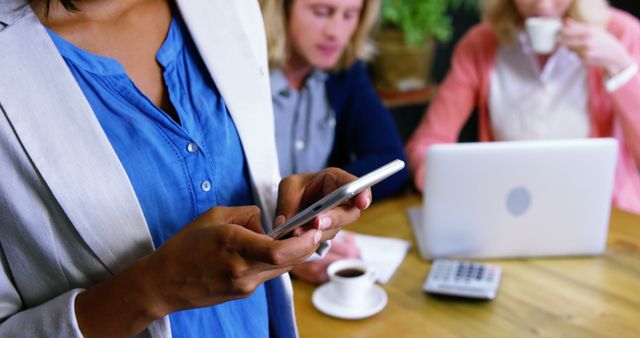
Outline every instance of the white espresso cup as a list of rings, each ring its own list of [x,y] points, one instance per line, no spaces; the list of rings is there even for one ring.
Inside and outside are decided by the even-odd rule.
[[[525,29],[532,47],[535,52],[539,54],[550,54],[555,49],[559,32],[561,31],[563,24],[561,18],[535,17],[525,19]]]
[[[332,284],[334,292],[334,301],[345,306],[356,307],[362,304],[366,295],[371,289],[376,279],[376,273],[372,267],[360,260],[354,259],[337,260],[328,266],[327,272]]]

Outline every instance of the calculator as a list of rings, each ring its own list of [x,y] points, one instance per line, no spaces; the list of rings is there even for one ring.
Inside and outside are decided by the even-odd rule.
[[[423,286],[423,290],[428,293],[436,294],[481,299],[494,299],[499,285],[501,274],[501,268],[498,266],[475,262],[445,259],[435,259],[432,264],[429,274]]]

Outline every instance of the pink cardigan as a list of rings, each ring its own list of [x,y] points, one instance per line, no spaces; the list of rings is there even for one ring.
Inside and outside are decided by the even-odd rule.
[[[422,191],[424,176],[424,154],[429,146],[436,143],[455,143],[464,124],[472,112],[474,107],[478,107],[479,137],[481,141],[493,141],[488,103],[490,77],[494,64],[499,43],[495,35],[487,23],[480,23],[471,29],[457,45],[453,56],[451,69],[442,84],[418,127],[407,144],[406,148],[409,166],[417,188]],[[638,168],[640,161],[640,73],[622,87],[611,93],[606,92],[603,82],[603,72],[601,68],[589,67],[587,79],[588,84],[591,137],[615,137],[619,141],[620,149],[616,171],[613,204],[621,209],[640,214],[640,179]],[[628,14],[619,10],[611,9],[612,16],[607,28],[620,41],[640,65],[640,22]]]

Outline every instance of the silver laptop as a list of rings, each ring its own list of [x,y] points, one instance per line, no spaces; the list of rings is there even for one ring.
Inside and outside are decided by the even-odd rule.
[[[493,142],[434,145],[428,149],[426,160],[423,207],[410,210],[414,234],[422,257],[426,259],[441,257],[486,258],[580,255],[596,255],[605,251],[618,146],[614,138],[570,140]]]

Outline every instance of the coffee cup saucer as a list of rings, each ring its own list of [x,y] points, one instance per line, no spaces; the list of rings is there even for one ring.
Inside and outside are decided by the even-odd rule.
[[[349,306],[343,305],[335,301],[335,294],[333,288],[334,284],[330,282],[324,284],[316,289],[313,293],[312,298],[312,302],[319,311],[330,316],[343,319],[362,319],[373,315],[379,312],[386,306],[388,299],[387,295],[384,289],[378,285],[373,285],[365,297],[362,303],[356,306]]]

